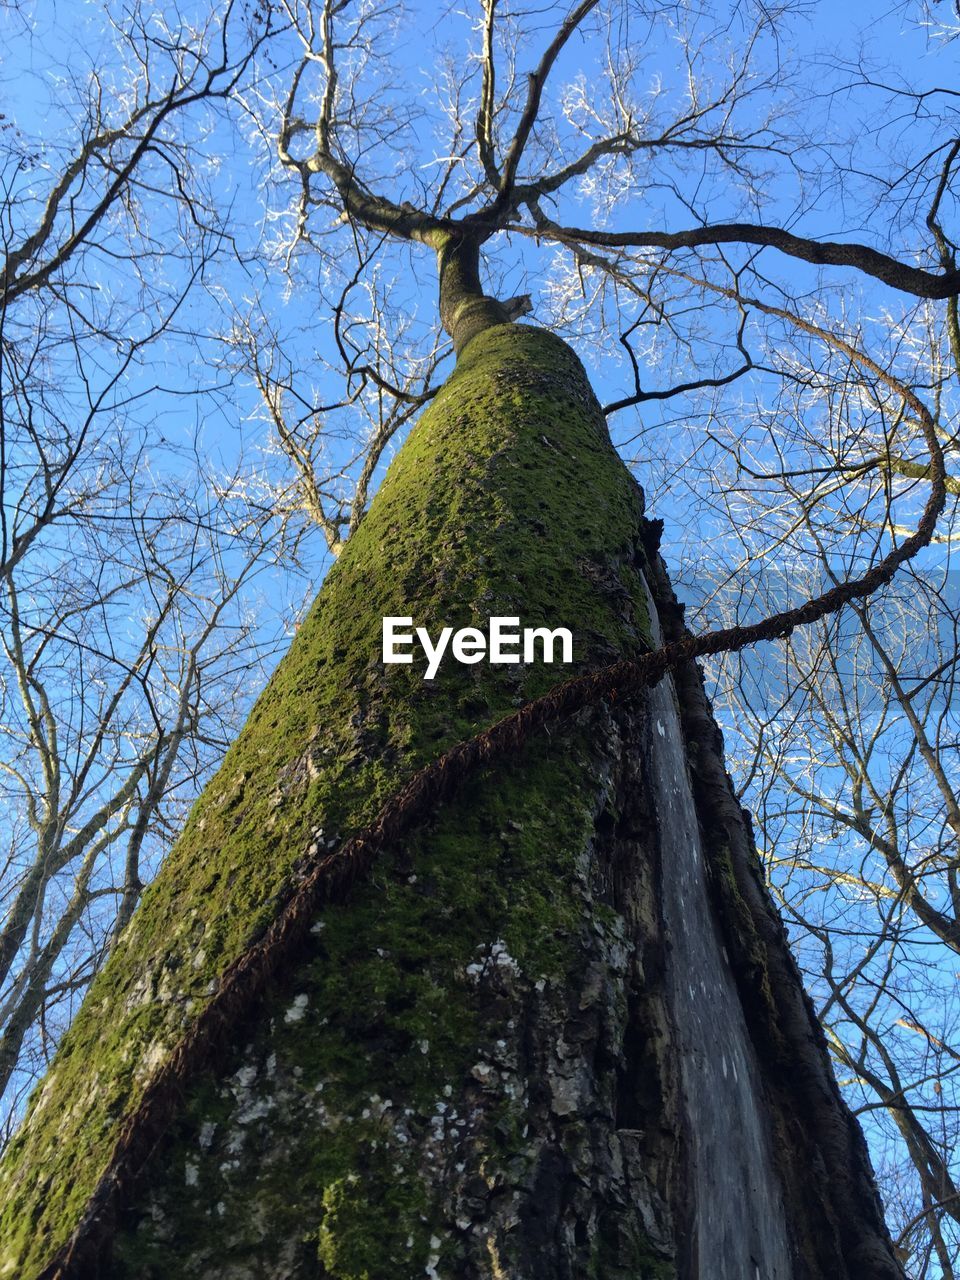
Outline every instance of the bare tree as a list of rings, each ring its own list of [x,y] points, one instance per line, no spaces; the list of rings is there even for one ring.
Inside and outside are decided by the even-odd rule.
[[[953,299],[940,315],[928,308],[885,320],[895,359],[929,387],[948,463],[949,502],[930,556],[852,614],[786,640],[776,660],[764,664],[731,655],[715,671],[723,720],[734,728],[732,755],[744,802],[754,811],[771,885],[790,928],[842,1076],[872,1139],[891,1219],[904,1256],[916,1274],[956,1274],[958,1251],[955,957],[958,949],[956,722],[955,681],[959,613],[955,578],[957,318]],[[698,564],[689,584],[704,619],[732,618],[776,606],[799,579],[813,592],[854,570],[866,546],[906,535],[896,509],[922,500],[929,472],[918,449],[915,421],[877,385],[841,366],[813,366],[810,351],[779,349],[787,373],[779,394],[763,411],[751,407],[752,438],[712,411],[704,434],[715,477],[717,537],[712,565]],[[951,147],[936,192],[934,215],[956,157]],[[931,216],[940,253],[947,266],[953,254]]]
[[[333,315],[337,359],[326,362],[328,371],[339,377],[345,392],[339,400],[322,404],[319,387],[324,361],[318,357],[308,379],[284,349],[284,343],[262,315],[239,317],[229,338],[230,366],[239,376],[251,379],[260,396],[260,416],[270,430],[268,445],[285,463],[278,477],[269,469],[250,477],[245,496],[253,508],[279,517],[282,536],[295,552],[306,525],[319,527],[331,556],[338,556],[346,539],[356,530],[366,511],[375,479],[395,434],[403,431],[436,393],[435,378],[445,352],[438,341],[423,357],[399,362],[392,357],[394,344],[375,279],[363,290],[366,307],[355,300],[359,270],[346,283]],[[394,342],[402,350],[406,335],[401,323]]]
[[[150,475],[152,463],[143,444],[105,458],[90,438],[81,472],[96,468],[99,489],[73,508],[65,542],[45,536],[3,576],[4,717],[0,788],[9,817],[4,829],[3,921],[0,936],[0,1080],[6,1093],[5,1123],[16,1120],[24,1093],[43,1071],[90,979],[120,935],[198,787],[235,732],[237,711],[278,637],[259,632],[248,605],[252,581],[272,560],[270,548],[248,523],[243,537],[228,538],[230,503]]]
[[[417,14],[417,37],[436,48],[436,94],[412,93],[394,57],[409,29],[401,6],[286,0],[270,12],[279,38],[230,96],[277,159],[262,184],[275,261],[295,296],[308,285],[328,322],[344,383],[334,392],[271,318],[266,294],[241,307],[225,358],[248,370],[292,477],[248,485],[254,512],[277,504],[295,546],[304,511],[340,563],[71,1030],[6,1161],[1,1234],[8,1266],[79,1275],[113,1249],[115,1275],[188,1265],[200,1275],[256,1259],[286,1275],[386,1273],[400,1259],[408,1274],[656,1274],[887,1276],[954,1266],[949,1025],[933,1011],[944,984],[921,983],[903,948],[954,939],[950,840],[917,859],[901,827],[935,825],[953,793],[925,727],[939,707],[929,667],[902,683],[902,659],[873,621],[894,571],[952,533],[938,521],[954,483],[942,377],[915,338],[945,299],[942,354],[956,341],[958,276],[950,230],[957,153],[941,89],[917,91],[879,79],[865,60],[810,68],[785,56],[788,9],[581,3],[539,9],[486,0],[470,13]],[[822,850],[783,854],[777,896],[804,933],[833,1050],[874,1136],[897,1135],[890,1187],[900,1240],[887,1239],[860,1136],[842,1103],[765,889],[692,660],[791,635],[803,623],[822,694],[807,717],[829,729],[832,765],[812,746],[803,769],[775,734],[773,753],[818,819],[789,814],[777,836],[845,821],[877,862],[823,869]],[[380,617],[421,607],[468,618],[521,605],[570,609],[587,631],[581,679],[548,694],[537,669],[425,686],[388,672],[371,651]],[[720,631],[687,635],[635,488],[606,445],[600,412],[578,363],[553,334],[515,321],[532,311],[591,351],[617,348],[623,376],[606,408],[652,415],[614,430],[647,466],[665,458],[657,491],[666,499],[718,458],[734,469],[694,507],[699,548],[735,549]],[[932,780],[916,807],[890,799],[887,744],[879,775],[866,768],[897,707]],[[844,110],[852,93],[904,108],[892,153],[886,120],[855,154],[816,115]],[[850,604],[872,663],[853,695],[827,619]],[[429,399],[431,404],[372,504],[384,452]],[[821,210],[831,200],[868,222],[868,233],[825,230]],[[776,553],[791,556],[786,589],[752,571]],[[923,1113],[923,1081],[938,1068],[937,1134]],[[437,314],[425,316],[417,279],[436,267]],[[772,733],[764,707],[752,750],[766,769]],[[646,445],[680,418],[679,451]],[[824,919],[807,901],[825,883],[832,897]],[[148,1193],[136,1181],[163,1138]],[[870,673],[893,699],[871,705]],[[67,1161],[73,1198],[61,1213]],[[935,877],[950,900],[930,902]]]
[[[206,163],[196,148],[269,32],[269,22],[232,4],[191,31],[168,28],[150,6],[127,10],[122,25],[107,14],[113,56],[83,75],[81,53],[64,76],[59,107],[75,124],[58,139],[33,140],[14,120],[6,120],[0,169],[4,258],[0,287],[0,697],[0,787],[5,815],[0,832],[0,1082],[4,1137],[20,1116],[24,1096],[41,1075],[87,985],[118,938],[198,787],[231,738],[244,697],[277,642],[276,630],[257,627],[247,586],[273,558],[266,525],[239,506],[238,486],[213,470],[182,431],[178,443],[166,443],[156,425],[194,402],[215,406],[217,386],[179,386],[164,368],[174,332],[196,322],[193,299],[211,268],[231,246],[228,227],[214,205]]]

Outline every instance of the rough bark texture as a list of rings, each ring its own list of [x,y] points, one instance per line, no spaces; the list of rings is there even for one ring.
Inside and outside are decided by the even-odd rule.
[[[747,827],[730,790],[696,668],[625,705],[602,706],[475,779],[344,903],[317,918],[309,951],[250,1023],[225,1071],[199,1073],[98,1271],[102,1276],[373,1280],[429,1276],[525,1280],[680,1278],[834,1280],[900,1276],[886,1238],[861,1136],[839,1100],[822,1043],[758,873]],[[601,413],[578,361],[560,341],[532,328],[497,325],[464,342],[457,370],[398,456],[365,522],[348,544],[307,621],[86,1002],[0,1171],[0,1276],[35,1277],[68,1238],[108,1158],[118,1123],[234,957],[263,926],[302,855],[358,826],[412,768],[559,679],[563,668],[444,665],[436,682],[422,681],[422,666],[385,668],[379,661],[381,616],[410,615],[433,632],[500,614],[573,630],[578,668],[641,652],[680,624],[636,487],[610,446]]]

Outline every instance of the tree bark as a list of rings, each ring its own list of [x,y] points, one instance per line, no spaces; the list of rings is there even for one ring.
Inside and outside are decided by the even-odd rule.
[[[512,318],[500,300],[483,293],[480,277],[480,259],[481,237],[464,230],[438,236],[439,313],[444,328],[451,338],[458,357],[472,339],[488,328],[506,323]]]
[[[610,445],[600,409],[576,356],[551,334],[500,322],[455,254],[440,302],[461,355],[456,370],[401,450],[359,531],[349,540],[308,619],[86,1001],[0,1170],[0,1276],[207,1277],[259,1280],[453,1278],[746,1280],[897,1280],[902,1274],[887,1236],[861,1134],[839,1097],[823,1041],[763,883],[748,827],[723,770],[721,745],[695,665],[622,704],[602,705],[472,778],[341,903],[319,913],[303,955],[242,1018],[218,1060],[198,1064],[167,1135],[146,1165],[127,1171],[109,1228],[87,1221],[72,1253],[64,1251],[107,1164],[122,1118],[136,1113],[151,1071],[171,1053],[231,962],[260,934],[308,859],[366,821],[414,768],[572,672],[551,665],[443,665],[435,681],[423,680],[423,663],[386,667],[379,658],[382,616],[410,616],[433,633],[500,615],[574,632],[576,671],[642,652],[683,628],[638,488]],[[465,297],[472,324],[457,335]]]

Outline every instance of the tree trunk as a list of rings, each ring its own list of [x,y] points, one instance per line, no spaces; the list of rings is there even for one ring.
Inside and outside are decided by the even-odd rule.
[[[749,831],[723,770],[720,741],[695,666],[622,703],[601,704],[474,776],[350,892],[318,914],[302,954],[255,1008],[237,1010],[232,1042],[194,1071],[168,1132],[150,1162],[111,1180],[108,1212],[85,1213],[125,1117],[136,1113],[147,1081],[209,999],[223,970],[259,936],[309,858],[367,821],[413,769],[573,672],[543,663],[463,666],[447,657],[434,681],[423,680],[424,662],[388,667],[380,661],[382,617],[409,616],[432,633],[501,615],[574,632],[576,671],[642,652],[683,627],[637,488],[610,445],[601,411],[578,361],[559,339],[531,327],[495,323],[466,338],[457,368],[396,459],[362,526],[350,540],[295,641],[87,999],[3,1164],[0,1275],[145,1277],[529,1280],[678,1278],[836,1280],[902,1276],[885,1230],[861,1134],[839,1098],[822,1039],[763,884]]]

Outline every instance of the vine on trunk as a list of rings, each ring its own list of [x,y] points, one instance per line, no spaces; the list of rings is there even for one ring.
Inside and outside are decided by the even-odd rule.
[[[855,600],[869,597],[930,542],[946,500],[945,463],[931,414],[913,392],[849,344],[790,313],[764,306],[765,310],[782,317],[837,348],[900,395],[918,416],[929,453],[930,491],[915,532],[864,575],[754,624],[686,635],[636,659],[625,659],[569,680],[450,749],[418,771],[385,803],[376,819],[325,856],[306,860],[271,924],[224,972],[215,993],[148,1085],[139,1104],[121,1124],[110,1160],[75,1231],[37,1280],[76,1280],[95,1272],[112,1233],[116,1215],[129,1198],[144,1167],[176,1113],[186,1085],[201,1070],[216,1063],[236,1037],[236,1030],[249,1022],[272,979],[291,964],[307,939],[316,913],[324,904],[344,901],[354,883],[369,871],[377,856],[453,795],[463,782],[484,765],[519,752],[534,734],[603,700],[620,700],[652,686],[683,663],[788,636],[795,627],[820,620]],[[663,522],[647,522],[656,545]]]

